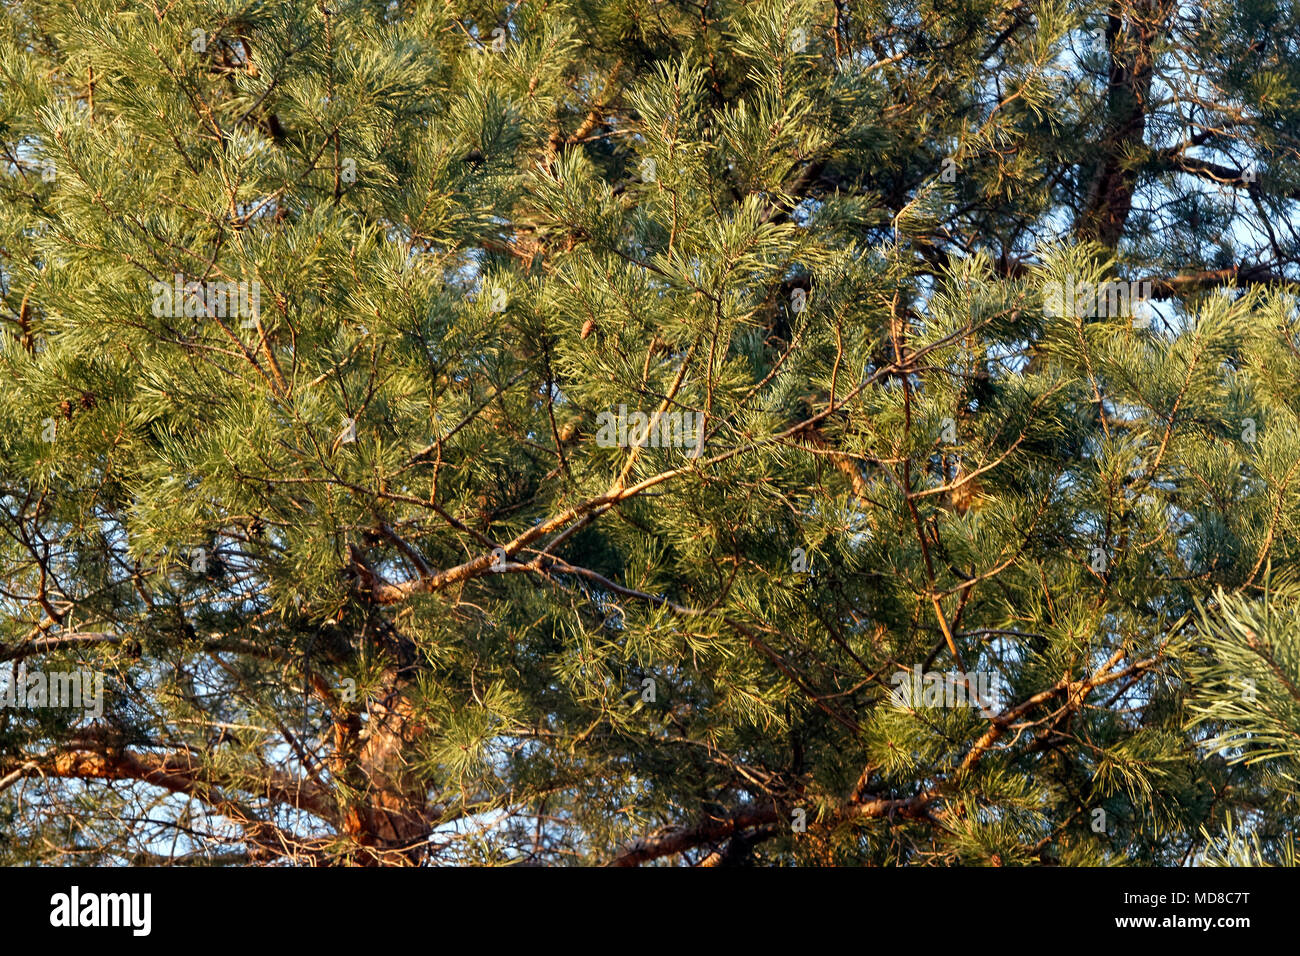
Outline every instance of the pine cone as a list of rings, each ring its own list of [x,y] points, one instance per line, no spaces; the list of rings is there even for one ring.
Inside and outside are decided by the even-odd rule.
[[[963,515],[972,509],[977,511],[983,506],[984,498],[981,487],[977,479],[972,478],[955,486],[948,497],[952,508],[958,515]],[[957,481],[961,481],[960,474]]]

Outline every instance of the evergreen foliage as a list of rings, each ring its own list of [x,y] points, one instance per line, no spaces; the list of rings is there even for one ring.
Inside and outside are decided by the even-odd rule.
[[[349,0],[11,0],[0,14],[0,373],[0,660],[8,671],[102,674],[103,709],[0,707],[0,862],[129,863],[1091,865],[1291,860],[1300,667],[1290,592],[1276,608],[1262,596],[1300,562],[1300,232],[1300,12],[1285,0],[1113,0],[553,0],[512,3]],[[954,707],[898,691],[897,672],[996,676],[997,701]],[[621,405],[632,434],[607,441]]]

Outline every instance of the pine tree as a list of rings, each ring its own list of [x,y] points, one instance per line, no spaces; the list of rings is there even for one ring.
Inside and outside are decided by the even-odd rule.
[[[1296,784],[1300,763],[1300,641],[1292,611],[1300,597],[1293,580],[1272,578],[1259,599],[1219,590],[1197,612],[1197,628],[1189,637],[1191,648],[1184,676],[1192,688],[1189,704],[1204,751],[1235,767],[1255,767],[1260,771],[1250,778],[1248,798],[1237,800],[1238,812],[1227,820],[1221,832],[1204,832],[1207,862],[1229,865],[1296,865],[1299,860],[1289,814],[1297,794]]]
[[[1261,857],[1283,860],[1297,814],[1276,763],[1232,759],[1239,734],[1295,715],[1228,708],[1232,681],[1259,669],[1210,643],[1219,607],[1242,619],[1300,554],[1300,345],[1295,287],[1300,249],[1300,23],[1294,5],[1265,0],[1183,7],[1166,0],[915,0],[907,4],[814,0],[551,0],[545,3],[187,0],[167,4],[14,0],[0,14],[0,268],[6,388],[0,396],[0,662],[24,692],[0,710],[0,861],[63,863],[1173,864],[1213,860],[1250,840]],[[25,693],[33,682],[82,677],[82,706],[42,707]]]

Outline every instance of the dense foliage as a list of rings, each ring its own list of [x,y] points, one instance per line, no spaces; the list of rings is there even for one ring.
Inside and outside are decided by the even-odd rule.
[[[1300,15],[1289,0],[1176,4],[1169,0],[533,0],[504,6],[478,2],[9,0],[0,9],[0,320],[0,658],[10,675],[80,671],[103,676],[103,708],[0,708],[0,860],[40,862],[1142,864],[1285,858],[1297,817],[1284,756],[1297,727],[1300,655],[1283,653],[1243,692],[1254,659],[1221,633],[1300,559],[1300,321],[1294,289],[1300,252]],[[898,673],[950,675],[997,690],[973,707],[899,690]],[[1242,760],[1270,726],[1282,750]]]

